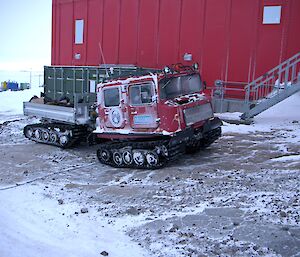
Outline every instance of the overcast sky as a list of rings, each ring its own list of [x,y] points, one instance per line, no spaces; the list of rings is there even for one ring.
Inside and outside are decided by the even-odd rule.
[[[44,65],[50,65],[51,61],[51,14],[52,10],[51,6],[52,2],[51,0],[0,0],[0,70],[6,70],[35,69],[39,69]]]

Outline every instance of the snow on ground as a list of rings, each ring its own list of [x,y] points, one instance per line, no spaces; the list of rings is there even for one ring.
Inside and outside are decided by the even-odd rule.
[[[5,167],[0,167],[0,174],[8,174],[0,178],[0,255],[5,257],[34,256],[50,257],[55,256],[77,257],[82,256],[102,256],[101,252],[106,251],[111,256],[185,256],[197,256],[202,253],[206,256],[259,256],[299,256],[299,226],[299,171],[300,115],[300,93],[295,95],[254,118],[254,123],[250,125],[237,125],[225,123],[223,127],[224,137],[211,150],[196,156],[187,156],[178,167],[174,164],[159,171],[145,171],[119,170],[101,165],[91,166],[95,160],[89,149],[78,149],[65,151],[51,147],[32,143],[22,137],[22,126],[33,121],[22,116],[22,103],[29,100],[33,95],[39,95],[40,88],[16,92],[0,92],[0,146],[0,153],[5,159]],[[30,161],[22,151],[33,151],[27,155],[35,155]],[[2,122],[13,119],[22,119],[1,126]],[[81,213],[81,209],[88,203],[88,213]],[[17,151],[16,144],[25,144]],[[40,177],[38,181],[31,183],[36,176]],[[63,198],[63,205],[58,202],[59,198]],[[21,155],[25,160],[14,158]],[[71,169],[79,165],[77,170]]]
[[[42,87],[34,87],[32,88],[27,90],[19,91],[6,91],[0,92],[0,123],[2,123],[1,120],[5,120],[5,116],[13,116],[22,115],[23,113],[23,102],[29,101],[34,95],[38,96],[39,97],[43,89]]]
[[[22,188],[14,188],[8,191],[0,191],[0,200],[1,204],[0,221],[1,234],[0,239],[0,256],[20,257],[29,256],[53,257],[62,256],[66,257],[85,256],[101,256],[100,253],[104,251],[108,252],[110,256],[123,257],[137,257],[146,256],[138,245],[130,241],[129,237],[125,235],[107,223],[107,220],[98,218],[94,210],[89,208],[88,213],[82,213],[76,204],[66,203],[61,204],[46,197],[39,187],[35,186],[27,186]]]
[[[150,256],[136,244],[132,242],[123,232],[108,224],[107,221],[96,217],[96,210],[90,209],[88,214],[81,214],[79,206],[71,203],[61,205],[45,196],[36,185],[34,188],[28,186],[20,188],[13,188],[8,191],[0,190],[0,256],[11,257],[23,257],[40,256],[44,257],[61,256],[69,257],[82,256],[100,256],[102,251],[109,253],[109,256],[123,257],[139,256]],[[31,89],[22,91],[8,91],[0,92],[0,143],[3,145],[7,144],[30,143],[21,136],[23,127],[29,122],[34,122],[34,120],[28,121],[23,115],[23,102],[28,101],[35,95],[39,96],[43,89],[39,87],[35,87]],[[1,126],[4,123],[7,128],[8,133],[2,133]],[[75,215],[75,212],[80,214]]]
[[[289,127],[290,129],[294,130],[294,134],[300,137],[300,92],[293,95],[262,113],[255,117],[254,118],[254,123],[250,125],[245,125],[241,124],[239,125],[231,124],[224,122],[223,133],[244,133],[246,134],[250,132],[260,131],[264,131],[268,132],[275,128],[285,128]],[[217,114],[220,118],[237,120],[242,113],[225,113],[223,114]]]

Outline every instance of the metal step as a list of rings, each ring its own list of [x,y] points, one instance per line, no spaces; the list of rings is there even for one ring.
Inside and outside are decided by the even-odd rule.
[[[241,115],[241,119],[248,120],[259,114],[280,102],[299,91],[300,91],[300,52],[293,56],[272,69],[262,76],[261,76],[247,85],[245,88],[246,95],[245,96],[245,112]]]
[[[299,82],[288,87],[273,96],[269,98],[267,98],[259,102],[252,108],[248,111],[244,113],[241,115],[241,119],[246,120],[250,119],[268,109],[273,106],[277,104],[294,94],[300,91],[300,80]]]

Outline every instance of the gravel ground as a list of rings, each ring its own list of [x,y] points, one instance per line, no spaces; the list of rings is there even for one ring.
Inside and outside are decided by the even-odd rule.
[[[96,215],[127,234],[133,240],[154,256],[300,256],[300,142],[294,132],[299,129],[299,125],[285,129],[273,129],[267,132],[251,132],[247,134],[227,133],[205,151],[190,155],[185,155],[181,159],[162,169],[153,171],[149,170],[116,169],[98,163],[95,155],[96,147],[81,146],[67,150],[31,142],[22,136],[22,127],[33,121],[23,117],[0,126],[0,188],[0,192],[31,186],[37,186],[44,191],[43,195],[57,202],[58,207],[68,203],[76,203],[83,211],[96,210]]]

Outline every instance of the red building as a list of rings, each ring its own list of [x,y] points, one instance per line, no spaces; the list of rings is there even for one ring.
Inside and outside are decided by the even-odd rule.
[[[300,51],[300,0],[295,0],[53,0],[52,61],[52,65],[81,65],[118,64],[133,64],[141,66],[162,68],[164,66],[179,62],[190,63],[199,62],[200,70],[208,85],[213,85],[215,80],[248,82],[259,76],[289,57]]]

